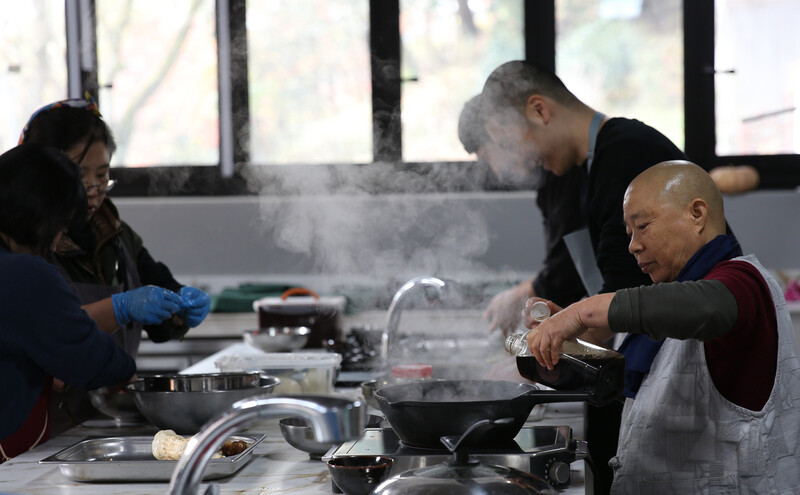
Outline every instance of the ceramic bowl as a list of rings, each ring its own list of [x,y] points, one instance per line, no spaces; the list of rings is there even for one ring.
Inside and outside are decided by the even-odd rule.
[[[389,477],[393,463],[393,459],[385,456],[349,456],[345,457],[335,457],[326,462],[334,484],[346,495],[368,495],[381,483]]]

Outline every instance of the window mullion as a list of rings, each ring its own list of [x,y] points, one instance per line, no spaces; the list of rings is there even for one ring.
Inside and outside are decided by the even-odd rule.
[[[400,65],[400,51],[399,0],[370,0],[370,38],[372,93],[373,159],[377,162],[396,162],[402,160],[401,92]]]
[[[524,7],[524,22],[525,54],[526,60],[536,63],[554,72],[556,71],[556,58],[555,49],[556,39],[555,26],[556,22],[555,15],[555,0],[525,0]]]

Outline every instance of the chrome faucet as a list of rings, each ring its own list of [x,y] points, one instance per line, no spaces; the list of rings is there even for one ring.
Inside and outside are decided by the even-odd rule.
[[[418,286],[429,287],[435,289],[437,298],[443,301],[447,284],[443,279],[433,277],[418,277],[410,280],[403,284],[395,294],[388,309],[386,323],[382,334],[381,347],[381,361],[385,366],[389,366],[388,351],[390,346],[394,346],[397,336],[400,319],[400,309],[402,301],[409,292]]]
[[[202,474],[210,459],[222,446],[230,436],[244,429],[257,420],[289,416],[300,416],[310,424],[317,442],[343,442],[359,438],[366,420],[366,406],[365,402],[335,395],[313,395],[275,396],[265,395],[242,400],[233,404],[231,408],[205,424],[200,432],[190,440],[172,475],[168,493],[172,495],[195,495],[198,491],[202,478]]]

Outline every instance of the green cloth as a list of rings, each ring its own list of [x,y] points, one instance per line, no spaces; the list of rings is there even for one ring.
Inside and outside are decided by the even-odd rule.
[[[253,302],[264,297],[280,297],[285,291],[300,285],[295,284],[270,284],[242,283],[238,287],[232,288],[225,288],[218,294],[211,295],[211,311],[220,313],[225,312],[253,312]]]

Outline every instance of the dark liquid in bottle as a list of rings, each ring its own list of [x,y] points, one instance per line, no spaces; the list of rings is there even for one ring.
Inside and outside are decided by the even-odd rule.
[[[588,356],[574,356],[562,354],[561,358],[551,371],[540,365],[533,356],[516,356],[519,374],[528,379],[560,391],[584,393],[588,395],[587,401],[598,406],[604,405],[620,398],[623,392],[625,371],[624,358],[621,354],[613,353],[617,355],[600,357]]]

